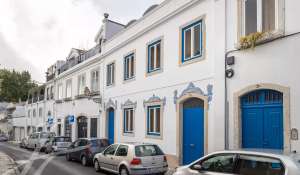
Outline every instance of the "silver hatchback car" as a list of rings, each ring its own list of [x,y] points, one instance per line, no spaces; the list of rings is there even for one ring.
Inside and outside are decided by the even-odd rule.
[[[130,175],[151,174],[165,174],[168,170],[168,165],[167,160],[165,155],[162,151],[158,146],[154,144],[136,143],[119,143],[108,146],[102,153],[94,155],[94,167],[96,171],[100,171],[102,169],[114,173],[124,175]]]
[[[242,150],[240,151],[226,151],[216,152],[208,155],[194,162],[189,165],[180,167],[176,169],[175,175],[300,175],[300,155],[295,153],[287,154],[279,151],[271,150]]]

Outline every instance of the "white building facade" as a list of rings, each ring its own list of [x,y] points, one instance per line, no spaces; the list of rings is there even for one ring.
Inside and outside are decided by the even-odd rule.
[[[205,0],[166,0],[160,5],[150,7],[141,18],[126,25],[119,24],[108,19],[108,14],[104,15],[103,25],[97,34],[95,40],[97,45],[89,51],[72,49],[66,61],[57,62],[48,73],[44,89],[45,99],[27,105],[28,126],[40,126],[45,130],[55,131],[57,135],[71,136],[73,140],[83,137],[108,138],[110,142],[148,142],[158,144],[171,159],[175,159],[180,164],[186,164],[207,153],[228,148],[254,147],[267,148],[282,144],[278,149],[291,151],[300,149],[300,144],[295,137],[300,126],[297,122],[296,95],[299,84],[293,76],[297,70],[291,68],[296,66],[297,35],[268,43],[253,49],[236,49],[240,37],[257,31],[247,28],[251,22],[252,16],[240,19],[238,14],[247,15],[248,9],[265,12],[257,0],[252,4],[239,4],[235,1]],[[281,12],[282,0],[274,0],[274,11],[259,14],[272,14],[257,21],[257,29],[283,27],[285,32],[266,37],[264,41],[269,41],[270,37],[281,37],[297,31],[299,27],[292,22],[297,15],[292,9],[298,2],[285,1],[285,11]],[[251,127],[251,116],[254,112],[256,117],[264,113],[260,131],[255,134],[264,136],[260,141],[250,139],[257,135],[252,133],[255,129]],[[282,135],[282,140],[273,140],[266,144],[271,129]],[[43,106],[41,119],[33,118],[31,112]],[[225,70],[236,72],[231,78],[224,78]],[[269,99],[262,99],[260,104],[252,102],[259,99],[267,95]],[[275,122],[276,128],[269,127],[268,122]],[[267,120],[269,116],[275,116],[275,120]],[[284,56],[282,50],[291,50]],[[226,68],[224,64],[226,55],[228,64]],[[253,97],[252,92],[262,94]],[[232,49],[236,51],[225,54]],[[281,21],[284,15],[285,24]]]

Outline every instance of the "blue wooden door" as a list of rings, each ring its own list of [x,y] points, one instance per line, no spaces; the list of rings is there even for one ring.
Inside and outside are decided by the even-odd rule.
[[[203,106],[199,105],[193,105],[195,106],[191,106],[185,107],[183,109],[183,137],[182,154],[183,152],[182,164],[185,165],[190,163],[198,159],[204,155],[204,111]]]
[[[246,95],[241,99],[242,105],[242,148],[252,148],[275,149],[283,149],[283,115],[282,94],[279,92],[271,90],[261,90],[253,92]]]
[[[114,143],[114,110],[110,109],[112,110],[109,110],[108,115],[109,113],[108,118],[108,135],[109,143],[112,144]]]

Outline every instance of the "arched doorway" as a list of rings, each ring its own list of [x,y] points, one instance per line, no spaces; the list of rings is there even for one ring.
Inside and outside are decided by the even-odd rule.
[[[275,149],[284,149],[284,139],[283,104],[283,94],[279,91],[267,89],[258,89],[250,92],[244,95],[240,98],[241,114],[242,143],[242,148],[252,148]]]
[[[64,125],[64,136],[72,138],[72,125],[69,121],[69,116],[65,118]]]
[[[78,138],[87,138],[87,117],[83,116],[81,116],[77,118],[77,132],[78,132],[77,134]]]
[[[111,106],[107,111],[107,121],[108,119],[107,124],[108,128],[107,132],[108,132],[107,136],[108,134],[109,143],[112,144],[114,143],[114,113],[115,113],[113,108]]]
[[[182,164],[184,165],[188,164],[204,155],[204,143],[205,128],[204,120],[205,122],[204,115],[204,101],[200,99],[195,97],[191,97],[186,100],[182,103],[182,156]]]

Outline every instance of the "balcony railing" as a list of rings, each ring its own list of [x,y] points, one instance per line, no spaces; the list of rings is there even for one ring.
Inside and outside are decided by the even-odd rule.
[[[55,77],[55,74],[50,74],[52,75],[48,75],[47,74],[46,79],[47,82],[51,80]]]
[[[96,45],[96,46],[85,52],[81,54],[77,57],[74,59],[72,59],[68,61],[64,64],[58,69],[58,74],[60,74],[67,70],[84,61],[87,60],[92,57],[98,54],[99,53],[101,53],[101,49],[100,45]]]

